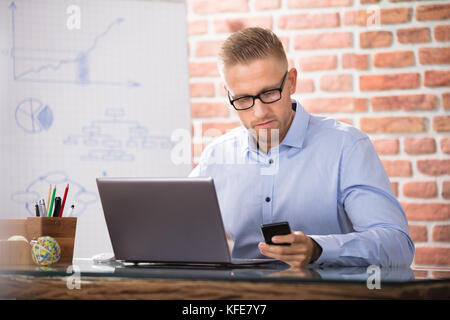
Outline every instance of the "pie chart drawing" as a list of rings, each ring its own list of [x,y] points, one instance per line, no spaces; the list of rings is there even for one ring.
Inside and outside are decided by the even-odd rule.
[[[38,133],[44,130],[48,130],[51,126],[53,122],[53,113],[49,106],[44,104],[40,100],[33,98],[27,98],[20,102],[17,106],[15,113],[15,118],[18,125],[20,127],[25,131],[33,134]]]

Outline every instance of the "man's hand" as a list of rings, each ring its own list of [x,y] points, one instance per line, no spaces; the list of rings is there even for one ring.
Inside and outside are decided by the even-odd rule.
[[[290,246],[269,245],[262,242],[259,243],[258,248],[263,255],[282,261],[294,267],[302,267],[318,259],[323,249],[311,238],[307,236],[301,231],[294,231],[288,235],[273,236],[272,241],[274,243],[290,243]]]

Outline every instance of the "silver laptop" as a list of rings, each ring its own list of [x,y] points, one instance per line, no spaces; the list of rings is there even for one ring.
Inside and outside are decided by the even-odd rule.
[[[268,263],[277,260],[269,259],[232,259],[230,253],[214,185],[213,178],[97,178],[97,184],[108,230],[116,259],[135,263],[142,262],[172,264],[240,265]]]

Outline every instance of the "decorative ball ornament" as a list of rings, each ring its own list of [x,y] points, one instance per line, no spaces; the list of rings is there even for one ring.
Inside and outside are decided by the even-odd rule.
[[[31,241],[31,253],[33,262],[38,265],[43,266],[50,265],[57,262],[60,258],[61,254],[61,250],[60,246],[57,241],[53,238],[48,236],[38,237],[37,241]]]

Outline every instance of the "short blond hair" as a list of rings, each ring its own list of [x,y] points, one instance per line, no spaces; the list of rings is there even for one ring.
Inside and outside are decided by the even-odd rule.
[[[238,64],[247,64],[255,60],[267,58],[273,56],[280,59],[287,67],[287,58],[282,44],[278,37],[270,30],[259,27],[249,27],[234,33],[225,40],[219,52],[219,69],[223,70],[224,68]]]

